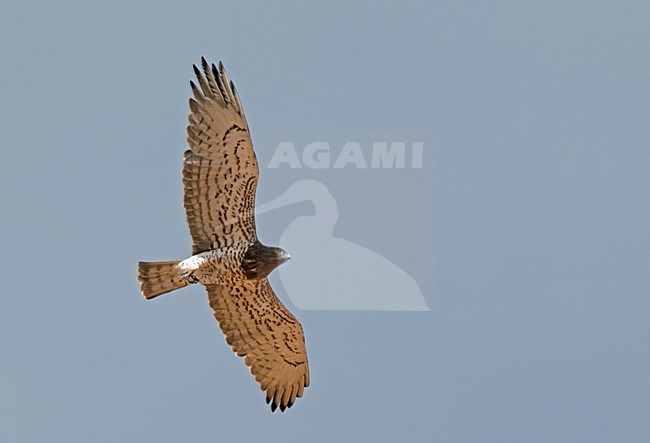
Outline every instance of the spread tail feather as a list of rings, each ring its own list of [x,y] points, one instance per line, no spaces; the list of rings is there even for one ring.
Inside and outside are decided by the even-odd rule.
[[[141,284],[141,292],[146,299],[151,299],[179,288],[189,285],[190,283],[182,278],[182,272],[177,266],[180,261],[166,261],[162,262],[138,262],[138,280]]]

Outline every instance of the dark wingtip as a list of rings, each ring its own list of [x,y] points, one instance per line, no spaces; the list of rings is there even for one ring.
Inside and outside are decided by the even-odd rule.
[[[201,64],[206,76],[209,76],[208,72],[210,71],[208,62],[206,60],[202,55],[201,60]]]
[[[277,404],[273,403],[271,406],[272,413],[273,411],[274,413],[277,408]]]

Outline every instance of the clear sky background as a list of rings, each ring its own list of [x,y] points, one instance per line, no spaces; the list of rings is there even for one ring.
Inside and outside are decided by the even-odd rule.
[[[259,441],[650,442],[650,195],[650,8],[647,2],[610,1],[532,2],[170,2],[3,2],[0,6],[0,222],[2,301],[0,312],[0,441]],[[192,69],[201,56],[224,61],[241,94],[262,168],[258,202],[270,201],[299,178],[325,182],[340,207],[335,234],[386,256],[417,280],[431,312],[296,311],[274,276],[276,291],[304,324],[313,382],[290,412],[272,414],[246,368],[222,340],[201,287],[192,287],[148,303],[141,297],[136,280],[136,261],[184,258],[191,248],[184,216],[180,173]],[[424,141],[423,169],[265,169],[279,141],[323,141],[344,141]],[[261,240],[274,245],[291,219],[313,210],[306,202],[263,215],[258,228]]]

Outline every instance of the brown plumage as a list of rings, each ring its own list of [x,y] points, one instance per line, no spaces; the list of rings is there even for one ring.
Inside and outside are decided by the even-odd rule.
[[[309,370],[302,326],[277,298],[266,277],[274,268],[291,258],[283,249],[262,245],[257,238],[254,214],[256,189],[259,171],[247,123],[239,97],[222,64],[210,66],[202,57],[201,70],[194,65],[198,86],[190,81],[192,92],[187,139],[190,150],[185,151],[183,166],[184,205],[193,243],[191,257],[183,261],[143,262],[138,263],[138,277],[144,297],[150,299],[193,283],[206,285],[210,305],[229,345],[244,361],[266,394],[267,403],[271,403],[272,410],[290,408],[309,383]]]

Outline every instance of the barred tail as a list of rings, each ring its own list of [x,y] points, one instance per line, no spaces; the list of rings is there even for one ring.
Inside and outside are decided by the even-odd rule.
[[[146,299],[151,299],[174,290],[189,285],[188,281],[182,279],[181,272],[177,266],[180,261],[167,261],[163,262],[138,262],[138,280],[141,284],[141,292]]]

